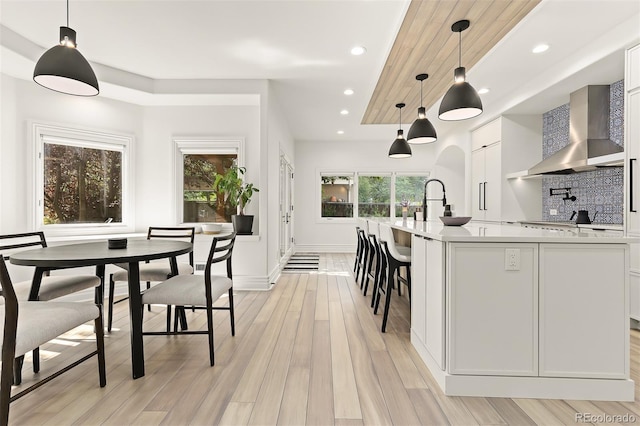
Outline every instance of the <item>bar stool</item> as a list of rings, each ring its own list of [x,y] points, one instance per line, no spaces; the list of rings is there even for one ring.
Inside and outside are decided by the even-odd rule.
[[[355,257],[354,268],[353,270],[355,274],[358,269],[358,265],[359,266],[363,248],[362,245],[360,237],[360,232],[359,232],[361,228],[358,226],[355,227],[356,232],[357,244]]]
[[[410,247],[403,246],[396,244],[391,227],[388,224],[379,224],[380,232],[380,237],[382,241],[382,247],[386,256],[387,268],[387,275],[386,282],[379,282],[374,309],[374,314],[376,314],[379,306],[381,295],[385,294],[385,304],[381,331],[385,332],[394,280],[394,274],[398,282],[398,292],[401,296],[401,283],[406,284],[409,292],[409,298],[411,298],[411,275],[410,271],[411,263],[411,256]],[[403,278],[400,274],[400,267],[405,267],[407,272],[407,279]]]
[[[357,284],[359,277],[361,271],[363,279],[366,272],[365,271],[366,260],[368,253],[368,245],[366,239],[365,226],[366,228],[366,221],[358,218],[358,225],[357,229],[358,239],[358,244],[360,249],[359,255],[356,256],[356,271],[355,280]],[[361,280],[364,282],[364,279]],[[361,286],[362,289],[362,283]]]
[[[377,286],[378,277],[380,269],[380,252],[378,240],[379,240],[379,226],[377,221],[371,220],[367,220],[368,229],[367,238],[367,243],[369,246],[369,258],[367,264],[367,271],[363,291],[363,295],[366,296],[370,278],[372,280],[374,285],[373,289],[374,299]],[[375,270],[373,264],[374,260],[375,262]]]

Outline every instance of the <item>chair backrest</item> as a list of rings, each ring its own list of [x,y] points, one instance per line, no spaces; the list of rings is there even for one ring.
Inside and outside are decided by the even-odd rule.
[[[370,221],[369,226],[369,228],[370,234],[374,235],[376,238],[376,240],[379,240],[380,238],[379,226],[379,222],[375,221]]]
[[[155,227],[151,226],[148,229],[147,239],[176,239],[192,243],[194,243],[195,233],[195,227]],[[192,250],[189,254],[189,263],[193,268],[194,264],[194,255]]]
[[[394,258],[398,259],[402,256],[397,249],[392,229],[389,225],[382,223],[379,224],[380,234],[380,239],[386,243],[390,253]]]
[[[13,287],[6,265],[5,260],[5,256],[0,255],[0,280],[1,294],[4,298],[5,306],[5,315],[9,315],[9,309],[15,309],[15,314],[16,326],[17,324],[17,315],[18,303],[17,296]],[[5,335],[6,333],[7,323],[7,319],[5,317]]]
[[[232,257],[236,234],[235,232],[227,235],[215,237],[213,238],[205,269],[205,281],[207,281],[207,288],[210,288],[211,270],[213,264],[226,261],[227,277],[231,279],[233,278],[232,273]]]
[[[47,247],[46,240],[43,231],[34,232],[0,235],[0,252],[4,253],[3,259],[8,259],[11,253],[30,247]]]

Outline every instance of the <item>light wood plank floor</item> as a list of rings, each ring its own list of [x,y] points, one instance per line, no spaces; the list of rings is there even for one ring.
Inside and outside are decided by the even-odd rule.
[[[395,424],[399,425],[574,424],[576,412],[633,414],[640,423],[640,332],[633,331],[631,339],[632,377],[636,382],[636,401],[632,403],[585,401],[452,397],[444,396],[409,342],[409,304],[395,293],[386,334],[380,333],[381,314],[374,316],[370,307],[370,295],[364,298],[353,277],[353,254],[329,254],[321,256],[320,273],[283,275],[271,292],[236,292],[236,337],[230,337],[228,313],[215,312],[216,367],[209,367],[206,336],[145,336],[146,377],[134,381],[131,377],[128,308],[124,302],[116,305],[114,331],[106,337],[107,387],[99,388],[95,357],[13,404],[10,419],[13,425],[105,424],[110,425],[200,424],[367,425]],[[93,347],[91,325],[87,325],[45,346],[42,351],[43,373]],[[154,307],[151,313],[145,311],[145,330],[161,330],[166,322],[162,307]],[[204,312],[199,311],[188,314],[190,328],[205,328]],[[28,361],[24,368],[25,384],[32,380],[31,365]]]

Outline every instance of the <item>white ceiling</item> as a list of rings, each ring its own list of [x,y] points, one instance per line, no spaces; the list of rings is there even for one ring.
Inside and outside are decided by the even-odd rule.
[[[210,0],[190,1],[150,0],[124,1],[70,0],[70,26],[77,31],[79,49],[94,66],[102,87],[101,95],[146,104],[220,104],[228,101],[234,89],[226,88],[218,96],[213,89],[221,86],[212,83],[220,79],[231,87],[239,87],[237,79],[270,80],[296,140],[393,140],[396,125],[359,125],[408,5],[408,0],[238,0],[226,1]],[[437,105],[427,112],[440,134],[475,126],[505,111],[513,113],[540,113],[566,102],[570,92],[586,84],[610,83],[623,77],[623,49],[640,40],[640,0],[544,0],[468,73],[470,83],[477,88],[490,86],[491,92],[482,96],[486,112],[475,120],[456,123],[444,123],[435,118]],[[0,67],[4,73],[30,80],[34,62],[42,52],[57,43],[58,27],[66,23],[65,0],[0,0],[0,23],[3,28]],[[542,55],[533,55],[529,50],[539,42],[546,42],[552,48]],[[353,45],[365,45],[367,54],[357,57],[349,54]],[[255,103],[255,98],[243,93],[232,102]],[[404,111],[403,121],[410,124],[416,112]],[[356,91],[350,98],[341,93],[348,87]],[[340,115],[341,108],[350,110],[347,116]],[[188,97],[175,90],[182,86]],[[403,98],[389,102],[391,108]],[[161,87],[174,87],[163,94]],[[345,130],[345,135],[335,134],[338,129]],[[199,86],[206,95],[197,95]]]

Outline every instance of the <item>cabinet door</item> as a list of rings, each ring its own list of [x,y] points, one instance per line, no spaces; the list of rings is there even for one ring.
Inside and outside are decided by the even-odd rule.
[[[627,284],[628,271],[627,256],[627,246],[622,244],[540,244],[540,376],[556,377],[609,378],[628,378],[629,346]]]
[[[411,242],[411,254],[412,262],[411,267],[412,277],[411,300],[411,328],[413,335],[419,339],[424,344],[426,339],[425,334],[426,321],[425,312],[427,308],[426,297],[426,240],[422,237],[413,235]]]
[[[471,192],[472,196],[471,200],[472,212],[472,217],[475,219],[483,220],[485,216],[484,212],[483,197],[482,197],[485,178],[485,169],[484,165],[485,161],[485,148],[480,149],[472,152],[472,175]]]
[[[630,261],[629,284],[630,312],[630,317],[637,321],[640,321],[640,244],[636,243],[637,244],[630,244]]]
[[[445,264],[445,260],[444,243],[433,239],[427,239],[426,244],[427,265],[426,272],[426,327],[425,331],[426,337],[425,344],[427,349],[432,357],[441,369],[445,370],[445,276],[444,272]]]
[[[640,117],[640,88],[635,91],[628,94],[626,108],[627,108],[625,124],[626,124],[625,150],[627,160],[625,166],[627,200],[626,201],[626,210],[627,232],[635,234],[640,234],[640,131],[640,122],[637,117]]]
[[[447,283],[449,316],[449,328],[447,356],[449,374],[535,376],[538,370],[538,355],[537,346],[538,330],[537,289],[538,277],[537,244],[514,244],[450,243],[450,278]],[[518,270],[506,270],[506,250],[513,250],[519,261]]]
[[[500,143],[496,143],[485,148],[485,182],[483,186],[483,200],[485,211],[485,220],[496,221],[501,221],[501,158]]]

